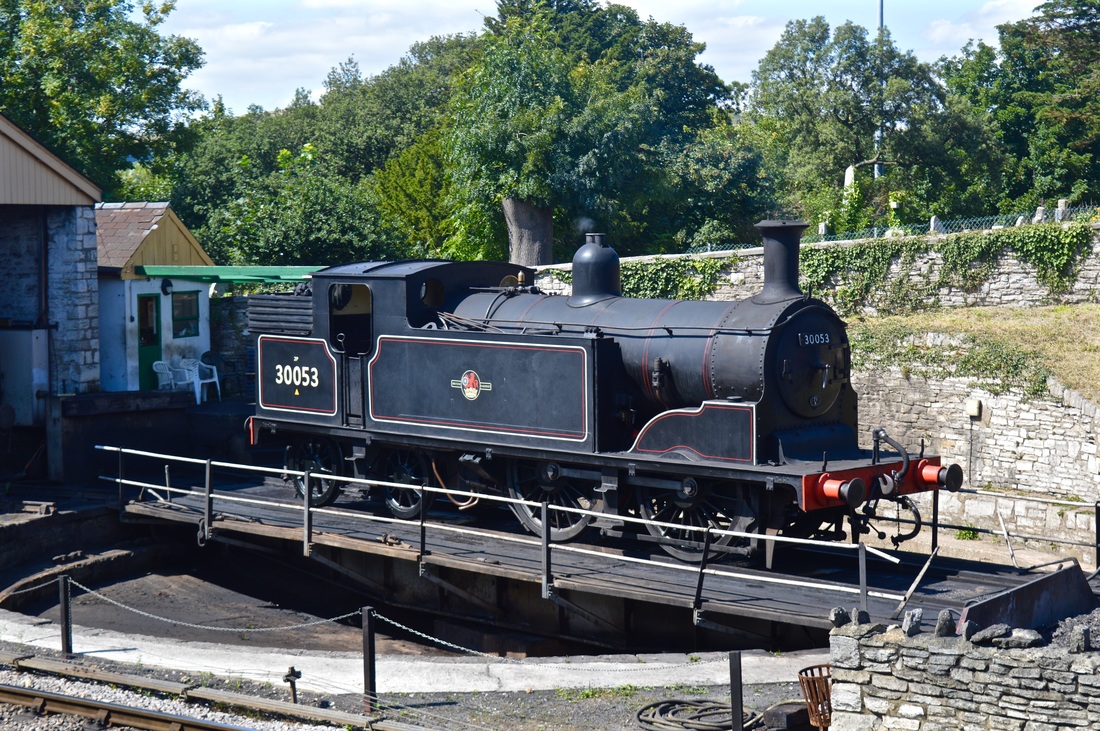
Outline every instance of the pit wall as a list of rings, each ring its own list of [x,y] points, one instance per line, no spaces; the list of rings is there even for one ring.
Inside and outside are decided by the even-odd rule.
[[[1000,532],[1004,524],[1017,547],[1023,545],[1077,558],[1085,568],[1095,568],[1095,548],[1080,546],[1052,545],[1041,540],[1023,540],[1019,537],[1050,538],[1092,544],[1096,539],[1095,504],[1100,498],[1100,407],[1075,392],[1063,388],[1051,378],[1049,399],[1027,399],[1019,391],[995,395],[973,386],[964,378],[935,380],[903,375],[898,368],[853,373],[853,385],[860,398],[860,423],[866,427],[881,426],[905,445],[918,445],[923,437],[930,451],[962,466],[967,478],[964,492],[940,494],[939,521],[961,527]],[[924,517],[931,518],[931,499],[925,494],[917,500]],[[966,402],[979,402],[980,415],[968,416]]]
[[[1049,398],[1029,398],[1016,391],[995,395],[973,386],[967,379],[927,380],[890,367],[854,372],[853,385],[860,398],[861,443],[869,448],[871,427],[880,427],[915,450],[923,437],[930,451],[964,467],[967,492],[940,495],[939,518],[941,523],[1000,533],[1002,520],[1011,536],[1052,537],[1089,544],[1095,541],[1094,505],[1100,498],[1100,410],[1095,403],[1051,380]],[[1100,300],[1100,232],[1097,228],[1090,254],[1079,261],[1078,278],[1066,292],[1055,296],[1037,280],[1034,269],[1007,252],[984,283],[971,293],[946,287],[930,294],[924,305],[946,307],[979,306],[1029,307],[1042,304],[1094,302]],[[703,255],[731,260],[711,298],[719,300],[745,299],[759,292],[764,279],[761,248]],[[875,302],[888,295],[891,280],[918,278],[933,282],[943,261],[933,252],[903,270],[896,261],[889,280],[870,296],[861,313],[875,315]],[[1029,546],[1076,557],[1086,568],[1095,566],[1095,549],[1052,544],[1034,539]],[[561,265],[541,270],[535,283],[547,291],[568,295],[570,287],[554,276],[554,270],[571,268]],[[931,517],[931,500],[922,495],[917,504],[925,518]],[[874,242],[841,242],[805,245],[809,247],[868,245]],[[967,400],[980,402],[980,414],[972,417],[966,412]],[[1037,498],[1048,502],[1023,501],[1018,497]],[[660,256],[625,260],[640,262]]]
[[[830,637],[832,673],[832,731],[870,731],[880,729],[903,729],[913,731],[941,731],[948,728],[963,731],[1051,731],[1058,729],[1100,728],[1100,651],[1073,652],[1064,647],[1048,646],[1021,648],[987,646],[959,637],[922,632],[911,636],[901,628],[867,624],[849,624],[834,630]]]

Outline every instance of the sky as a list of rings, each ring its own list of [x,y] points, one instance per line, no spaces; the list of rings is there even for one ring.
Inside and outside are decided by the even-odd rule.
[[[300,87],[319,97],[327,71],[353,56],[366,77],[395,64],[414,42],[436,35],[479,32],[485,16],[495,14],[496,0],[179,0],[160,32],[193,38],[205,51],[206,64],[183,84],[211,99],[220,94],[233,113],[244,114],[253,103],[269,110],[286,106]],[[870,30],[877,29],[881,2],[885,23],[898,47],[928,62],[956,54],[972,38],[997,46],[996,25],[1028,17],[1040,0],[790,0],[622,0],[642,17],[683,26],[708,48],[697,60],[712,66],[723,80],[747,82],[760,59],[778,41],[787,22],[822,15],[832,27],[849,20]]]

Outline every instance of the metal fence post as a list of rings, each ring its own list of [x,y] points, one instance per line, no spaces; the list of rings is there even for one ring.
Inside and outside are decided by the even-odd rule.
[[[552,573],[550,530],[548,519],[548,503],[544,500],[541,507],[542,547],[542,562],[543,566],[542,587],[542,599],[549,599],[553,582]]]
[[[68,657],[72,655],[72,629],[71,606],[71,587],[69,575],[61,575],[59,579],[59,599],[61,634],[61,651],[64,656]]]
[[[428,553],[426,550],[426,500],[427,492],[421,492],[421,507],[419,513],[420,550],[419,560],[422,560]]]
[[[307,557],[311,556],[312,529],[312,476],[310,471],[306,470],[303,477],[304,485],[304,491],[303,504],[304,508],[303,519],[303,556]]]
[[[117,470],[118,474],[118,503],[120,515],[124,511],[125,507],[124,494],[124,470],[123,459],[124,453],[122,449],[118,449],[118,466]]]
[[[705,573],[711,542],[711,534],[712,526],[708,526],[704,533],[704,546],[702,555],[699,566],[699,570],[693,607],[696,612],[701,609],[701,602]]]
[[[938,546],[939,512],[939,488],[933,490],[932,501],[932,524],[931,549],[935,550]]]
[[[370,715],[373,711],[377,695],[376,690],[375,638],[374,611],[372,607],[362,607],[363,644],[364,672],[364,685],[363,712]]]
[[[867,570],[867,558],[866,545],[861,542],[858,546],[859,572],[860,582],[860,608],[866,612],[868,608]]]
[[[207,459],[205,467],[204,502],[204,523],[203,527],[204,537],[204,542],[209,542],[212,532],[213,506],[211,460]]]
[[[742,665],[740,651],[729,651],[729,658],[731,709],[732,729],[739,729],[743,727],[744,723]]]
[[[1095,557],[1096,565],[1100,567],[1100,501],[1096,501],[1094,509],[1095,523]]]

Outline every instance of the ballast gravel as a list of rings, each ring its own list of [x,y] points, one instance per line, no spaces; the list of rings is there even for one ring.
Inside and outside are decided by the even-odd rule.
[[[197,718],[259,731],[317,731],[331,726],[272,720],[260,720],[213,710],[203,705],[140,693],[106,685],[69,680],[53,676],[0,669],[0,684],[34,689],[135,708],[141,708],[189,718]],[[59,714],[37,715],[29,709],[0,703],[0,728],[4,731],[87,731],[98,727],[95,721]]]

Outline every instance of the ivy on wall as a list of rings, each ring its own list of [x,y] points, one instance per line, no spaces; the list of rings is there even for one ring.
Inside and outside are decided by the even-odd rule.
[[[701,300],[712,294],[716,290],[721,274],[735,267],[738,260],[736,256],[721,258],[684,256],[623,261],[620,265],[621,288],[623,296],[635,298]],[[572,284],[572,270],[552,269],[545,273],[566,284]]]
[[[809,294],[830,302],[842,315],[851,315],[870,305],[882,314],[901,314],[937,306],[939,290],[951,288],[974,292],[992,276],[1000,260],[1008,251],[1035,269],[1038,280],[1052,296],[1067,291],[1076,279],[1081,259],[1090,251],[1094,233],[1089,223],[1077,222],[1068,224],[1037,224],[980,232],[969,232],[945,236],[878,239],[850,244],[801,247],[800,254],[801,287]],[[624,296],[667,299],[702,299],[715,292],[721,273],[736,266],[738,258],[689,257],[685,256],[625,261],[621,264],[622,289]],[[547,273],[567,285],[573,280],[571,271],[553,270]],[[917,267],[919,258],[938,255],[942,262],[940,266]]]
[[[629,297],[659,299],[704,299],[716,290],[721,272],[731,269],[737,263],[737,257],[726,258],[692,257],[664,258],[623,262],[621,266],[622,295]]]
[[[803,247],[799,256],[803,288],[818,297],[831,300],[841,313],[850,314],[869,304],[884,313],[902,313],[937,304],[937,292],[949,286],[972,292],[987,281],[1004,255],[1012,251],[1020,261],[1035,268],[1037,279],[1052,295],[1067,291],[1076,279],[1081,258],[1090,250],[1094,230],[1086,223],[1041,224],[939,237],[916,237],[901,239],[881,239],[853,244],[823,247]],[[937,253],[943,261],[937,272],[913,270],[917,258]],[[889,276],[894,271],[911,272],[910,276]]]

